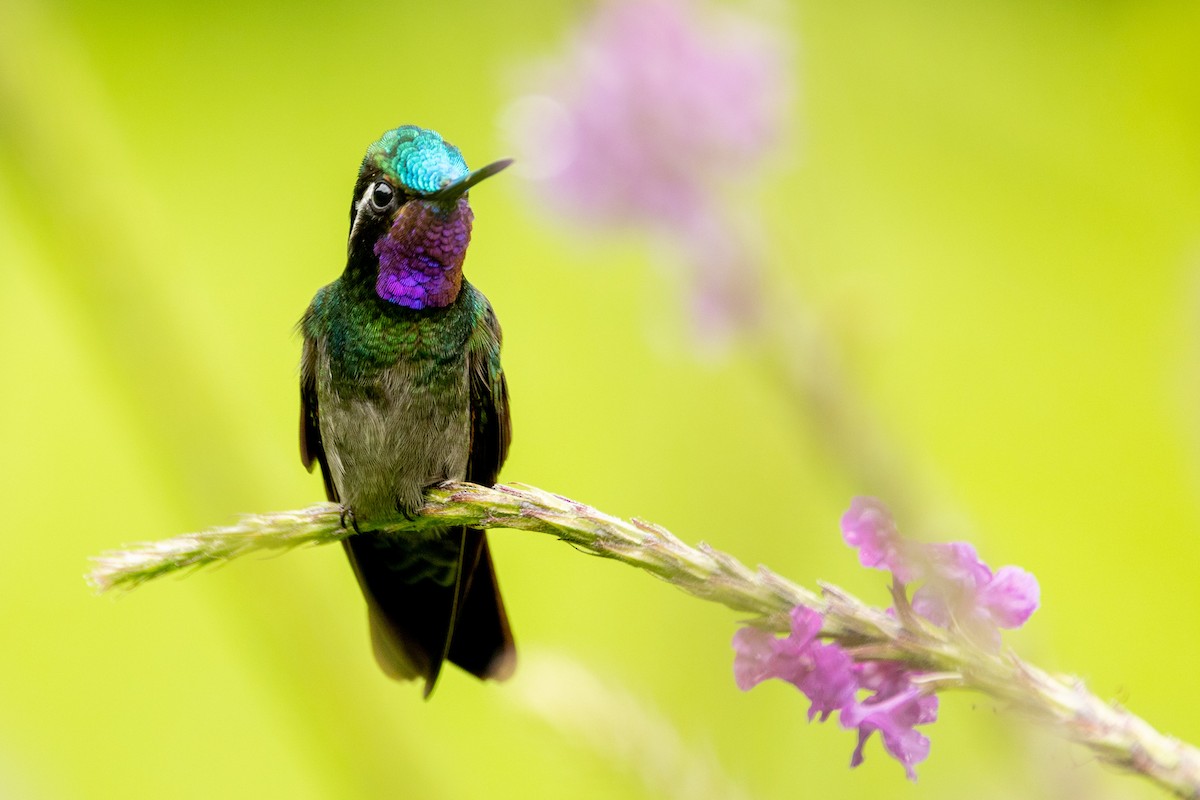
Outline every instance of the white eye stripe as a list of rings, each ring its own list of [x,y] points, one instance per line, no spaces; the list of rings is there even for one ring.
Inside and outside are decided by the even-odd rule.
[[[373,193],[378,182],[373,182],[368,184],[358,199],[356,207],[360,212],[365,204],[370,204]]]
[[[349,238],[349,244],[351,248],[362,224],[365,216],[382,214],[394,206],[396,201],[400,194],[391,184],[383,180],[376,180],[367,185],[355,204],[355,216]],[[381,204],[376,201],[385,196],[387,201]]]
[[[372,182],[364,191],[355,205],[356,212],[354,222],[351,229],[349,237],[349,241],[352,246],[362,222],[363,218],[364,205],[369,204],[369,197],[375,185]]]

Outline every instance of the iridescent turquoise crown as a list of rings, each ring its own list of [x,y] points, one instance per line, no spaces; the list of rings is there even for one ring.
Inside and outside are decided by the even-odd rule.
[[[412,125],[405,125],[386,132],[367,149],[364,164],[374,164],[386,174],[398,180],[402,187],[416,194],[430,194],[466,176],[469,171],[459,149],[445,141],[437,132]]]

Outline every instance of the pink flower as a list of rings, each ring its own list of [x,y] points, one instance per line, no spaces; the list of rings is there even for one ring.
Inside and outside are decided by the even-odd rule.
[[[777,36],[765,27],[731,11],[721,13],[703,3],[685,0],[603,1],[579,29],[565,57],[542,68],[543,91],[518,107],[517,142],[534,175],[541,176],[544,193],[591,223],[687,224],[714,182],[746,175],[778,135],[786,105],[783,48]]]
[[[921,563],[912,557],[912,544],[900,535],[888,509],[882,502],[874,498],[860,496],[853,499],[850,507],[841,518],[841,526],[846,543],[859,551],[859,559],[862,566],[891,571],[901,583],[907,583],[916,578]]]
[[[930,745],[929,739],[914,729],[916,725],[932,723],[937,720],[938,700],[936,696],[923,694],[912,684],[909,672],[900,664],[893,662],[869,662],[857,665],[861,686],[874,692],[871,696],[842,710],[839,720],[842,727],[858,729],[858,743],[852,756],[851,767],[857,766],[863,762],[863,748],[872,733],[879,731],[886,751],[904,766],[908,779],[915,781],[917,776],[914,767],[928,756]]]
[[[808,719],[824,721],[837,710],[842,727],[857,729],[860,736],[850,764],[855,767],[863,761],[862,748],[872,733],[879,731],[887,752],[903,764],[908,776],[915,780],[914,766],[929,754],[929,740],[913,728],[936,720],[938,702],[936,697],[922,695],[911,683],[910,674],[902,664],[868,662],[856,665],[848,653],[837,644],[821,644],[818,639],[822,624],[821,614],[798,606],[791,612],[792,632],[782,639],[758,628],[745,628],[735,634],[733,641],[735,651],[734,670],[736,684],[745,691],[768,679],[775,678],[792,684],[810,699]],[[874,693],[860,702],[856,699],[860,689]]]
[[[810,721],[819,714],[822,722],[834,711],[842,708],[854,699],[857,683],[851,668],[853,660],[836,644],[821,644],[817,638],[822,626],[821,615],[800,605],[791,612],[792,630],[790,635],[781,639],[768,632],[755,628],[745,628],[734,634],[733,645],[735,650],[734,673],[737,686],[745,692],[764,680],[775,678],[791,683],[808,697],[811,703],[808,715]]]
[[[744,628],[733,637],[735,682],[744,691],[772,677],[792,683],[811,700],[807,718],[825,721],[836,710],[842,727],[856,729],[859,738],[851,759],[852,768],[862,763],[864,745],[878,731],[886,752],[902,764],[909,779],[916,781],[915,765],[929,756],[930,740],[915,728],[937,720],[939,701],[927,684],[923,689],[915,679],[922,674],[901,661],[854,661],[852,653],[835,643],[822,644],[819,639],[824,621],[820,614],[803,606],[791,610],[791,633],[782,639],[758,628]],[[904,539],[899,533],[886,507],[874,498],[856,497],[840,522],[846,543],[857,549],[863,566],[891,571],[902,589],[905,583],[925,581],[911,598],[912,611],[991,650],[999,647],[999,629],[1022,626],[1039,604],[1039,587],[1032,574],[1011,565],[993,573],[969,543],[925,544]]]
[[[1019,567],[1007,566],[994,573],[978,557],[974,548],[968,543],[955,543],[926,545],[928,578],[925,583],[913,594],[912,605],[915,612],[942,627],[956,626],[978,644],[991,650],[998,650],[1000,643],[999,628],[1017,628],[1026,622],[1038,605],[1040,594],[1039,584],[1032,575]]]
[[[764,306],[758,248],[731,214],[733,186],[763,173],[763,159],[780,135],[788,109],[789,87],[785,42],[775,31],[741,12],[714,6],[704,0],[609,0],[596,4],[561,57],[533,69],[536,90],[513,103],[507,118],[520,166],[548,207],[593,228],[630,227],[666,240],[684,267],[683,274],[664,263],[670,279],[678,281],[694,327],[692,342],[704,346],[723,345],[736,334],[754,329]]]
[[[1000,568],[986,585],[981,588],[978,598],[980,606],[987,609],[988,614],[1000,628],[1013,629],[1022,626],[1037,608],[1040,601],[1040,587],[1035,577],[1024,569],[1014,566],[1006,566]]]
[[[909,540],[900,535],[886,506],[874,498],[856,497],[842,518],[841,525],[845,542],[858,550],[862,566],[891,571],[899,582],[925,581],[912,597],[912,608],[920,615],[942,627],[957,627],[979,645],[992,649],[1000,647],[999,628],[1017,628],[1027,621],[1039,603],[1040,591],[1036,578],[1019,567],[1007,566],[994,573],[979,557],[974,547],[966,542],[926,544]]]

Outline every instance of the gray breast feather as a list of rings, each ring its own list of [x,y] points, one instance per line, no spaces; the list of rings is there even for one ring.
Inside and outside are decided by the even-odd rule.
[[[440,364],[404,361],[381,372],[368,391],[339,392],[331,379],[326,347],[318,345],[318,394],[321,434],[329,467],[342,502],[353,510],[359,523],[372,517],[412,512],[421,505],[423,489],[440,481],[465,479],[470,445],[469,391],[466,360]]]

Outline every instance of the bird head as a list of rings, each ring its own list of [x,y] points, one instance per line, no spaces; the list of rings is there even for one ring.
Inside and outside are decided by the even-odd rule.
[[[350,266],[376,267],[376,290],[384,299],[413,308],[445,305],[456,297],[473,220],[467,196],[470,187],[508,167],[512,160],[496,161],[472,173],[458,148],[444,140],[437,132],[410,125],[388,131],[369,147],[361,167],[350,212],[351,226],[348,245]]]

